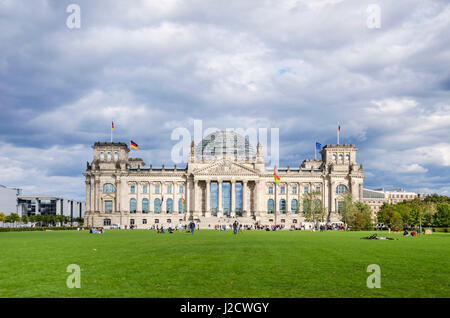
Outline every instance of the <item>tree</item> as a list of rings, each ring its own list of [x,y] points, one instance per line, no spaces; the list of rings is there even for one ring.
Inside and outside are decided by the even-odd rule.
[[[383,205],[377,215],[378,219],[378,222],[382,223],[390,228],[394,230],[401,230],[403,227],[403,221],[401,216],[399,212],[396,211],[396,209],[395,205],[391,204],[385,204],[387,205]]]
[[[0,222],[5,223],[6,219],[6,217],[4,213],[2,211],[0,214]]]
[[[25,224],[29,222],[29,219],[27,215],[25,214],[23,214],[21,218],[22,223]]]
[[[63,224],[65,219],[64,215],[57,215],[56,218],[56,222],[60,223],[59,224],[59,226],[63,226]]]
[[[303,214],[306,222],[311,222],[316,224],[325,220],[326,210],[323,206],[321,199],[321,192],[313,191],[305,194],[304,199]]]
[[[39,214],[35,215],[34,214],[35,222],[37,222],[39,226],[42,226],[43,218],[43,216]]]
[[[354,209],[354,214],[351,219],[352,219],[352,223],[349,224],[353,229],[358,230],[371,230],[373,229],[373,225],[372,214],[370,207],[366,204],[358,201],[354,204],[356,209]]]
[[[342,222],[349,225],[353,223],[354,221],[355,212],[356,208],[354,204],[353,203],[353,199],[351,193],[347,193],[342,196],[343,202],[342,209],[339,211],[338,209],[338,213],[340,213]]]
[[[402,219],[403,225],[406,226],[409,224],[409,219],[411,211],[412,210],[410,205],[409,204],[405,202],[406,203],[401,203],[394,206],[395,210],[399,213]]]
[[[439,203],[437,206],[437,210],[435,214],[433,216],[433,224],[434,226],[443,227],[448,227],[450,223],[450,204],[448,203]]]
[[[8,219],[7,222],[14,223],[19,222],[20,220],[20,216],[16,213],[12,213],[6,218]]]

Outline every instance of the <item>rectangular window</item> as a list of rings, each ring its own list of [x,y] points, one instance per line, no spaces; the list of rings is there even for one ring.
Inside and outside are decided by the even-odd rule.
[[[321,187],[320,186],[316,186],[316,192],[321,192]]]
[[[147,224],[147,219],[143,219],[142,222],[142,224]]]
[[[172,193],[172,186],[170,185],[168,186],[167,187],[167,193],[170,194]]]
[[[130,193],[135,193],[135,186],[133,186],[135,185],[131,186],[130,191]]]
[[[307,187],[309,186],[305,186],[304,189],[304,193],[308,193],[309,188]]]
[[[344,203],[343,201],[339,201],[338,204],[338,213],[342,213],[344,207]]]
[[[112,201],[108,200],[109,201],[105,201],[105,212],[108,213],[112,213]]]
[[[281,186],[280,191],[281,194],[285,194],[285,186]]]
[[[297,188],[298,187],[294,186],[292,188],[292,194],[297,194]]]
[[[268,191],[269,194],[273,194],[273,187],[271,186],[269,186]]]
[[[134,225],[135,224],[135,220],[134,219],[130,219],[130,225]]]
[[[160,193],[160,186],[159,185],[155,185],[155,193],[158,194]]]
[[[184,193],[184,187],[185,186],[181,185],[179,187],[179,193],[182,194]]]
[[[147,193],[148,189],[148,187],[149,186],[145,185],[143,187],[143,193]]]
[[[108,226],[111,225],[111,219],[104,219],[104,226]]]

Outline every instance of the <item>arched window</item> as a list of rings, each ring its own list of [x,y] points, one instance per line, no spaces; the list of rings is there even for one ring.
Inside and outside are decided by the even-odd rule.
[[[178,213],[184,213],[184,203],[185,205],[184,199],[182,199],[180,198],[178,202]]]
[[[119,160],[119,157],[118,152],[114,152],[114,159],[115,161]]]
[[[101,152],[100,155],[100,160],[104,160],[104,152]]]
[[[339,154],[339,161],[342,161],[343,159],[343,155],[341,154]]]
[[[130,199],[130,213],[136,213],[136,199],[132,198],[134,199]]]
[[[305,213],[309,212],[310,208],[310,204],[308,199],[304,199],[303,202],[303,212]]]
[[[112,213],[113,204],[111,203],[114,203],[110,200],[106,200],[105,203],[105,213]]]
[[[274,201],[273,199],[269,199],[268,202],[267,210],[268,214],[270,214],[274,213]]]
[[[321,209],[322,207],[322,201],[320,199],[316,199],[315,202],[315,206],[317,210]]]
[[[108,152],[107,155],[107,160],[110,161],[111,161],[112,155],[111,157],[111,152]]]
[[[298,203],[296,199],[293,199],[291,202],[291,209],[292,213],[296,214],[298,209]]]
[[[168,213],[172,213],[173,211],[173,201],[172,199],[168,199],[166,203],[166,212]]]
[[[336,193],[338,194],[342,194],[347,192],[347,187],[344,185],[338,185],[336,188]]]
[[[347,154],[346,154],[345,158],[346,156],[346,161],[350,161],[350,156],[351,155]]]
[[[142,212],[144,213],[148,213],[149,211],[149,203],[148,199],[144,198],[142,201]]]
[[[115,188],[114,185],[107,183],[109,184],[104,184],[103,189],[103,193],[113,193],[115,192]]]
[[[281,199],[279,203],[279,208],[280,214],[285,214],[286,212],[286,201],[283,199]]]
[[[336,158],[336,154],[333,154],[332,157],[332,158],[335,162]]]
[[[160,213],[161,209],[161,200],[158,198],[157,197],[154,201],[154,213]]]

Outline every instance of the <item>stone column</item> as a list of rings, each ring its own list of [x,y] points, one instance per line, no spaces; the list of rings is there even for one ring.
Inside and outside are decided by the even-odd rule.
[[[211,197],[210,190],[211,182],[212,181],[208,180],[206,182],[206,211],[205,215],[206,217],[210,217],[211,215],[211,208],[210,204],[211,200],[210,195]]]
[[[99,191],[99,186],[100,180],[96,179],[94,183],[95,184],[94,189],[95,187],[95,211],[100,211],[99,206],[100,202]]]
[[[116,180],[116,191],[115,210],[113,211],[118,212],[120,212],[120,202],[122,198],[121,197],[121,192],[123,191],[120,191],[121,184],[120,179],[118,180]]]
[[[263,196],[263,190],[261,187],[261,181],[257,180],[259,181],[255,181],[254,195],[255,199],[255,215],[260,216],[262,215],[262,207],[261,203]]]
[[[218,217],[222,217],[223,216],[222,211],[222,182],[220,179],[218,182],[218,202],[217,215]]]
[[[337,213],[336,196],[336,182],[334,181],[330,182],[330,186],[331,202],[331,212],[333,213]]]
[[[286,215],[291,215],[291,207],[289,195],[289,184],[287,181],[286,186]]]
[[[86,206],[86,210],[90,211],[90,201],[89,203],[90,195],[90,182],[86,180],[85,182],[86,188],[86,200],[85,198]],[[61,213],[60,209],[60,205],[61,206],[59,202],[59,199],[58,202],[59,206],[59,210]],[[88,207],[89,205],[89,209]]]
[[[247,197],[247,182],[248,181],[244,180],[242,182],[242,204],[243,216],[248,217],[250,216],[250,212],[247,207],[247,201],[246,203]]]
[[[236,216],[235,209],[235,204],[236,200],[235,195],[235,180],[231,180],[231,208],[230,215],[231,217],[235,217]]]
[[[90,205],[90,211],[93,212],[95,211],[95,180],[92,176],[90,179]]]
[[[190,201],[191,201],[189,185],[189,180],[187,180],[186,183],[185,189],[186,189],[185,193],[186,197],[185,196],[186,204],[186,208],[185,212],[189,217],[190,211]]]
[[[200,204],[200,193],[199,182],[198,180],[194,180],[194,211],[193,215],[196,216],[200,215],[201,211]]]
[[[142,213],[142,203],[140,199],[139,201],[139,190],[140,182],[136,182],[136,213]]]

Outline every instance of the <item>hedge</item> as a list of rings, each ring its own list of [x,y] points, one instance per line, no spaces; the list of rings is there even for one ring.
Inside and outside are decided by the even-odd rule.
[[[0,232],[12,232],[31,231],[42,231],[49,230],[53,231],[60,230],[77,230],[77,228],[83,228],[83,227],[10,227],[8,228],[0,228]],[[89,229],[88,227],[84,227],[84,228],[85,229]]]

